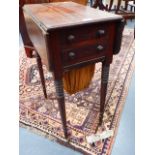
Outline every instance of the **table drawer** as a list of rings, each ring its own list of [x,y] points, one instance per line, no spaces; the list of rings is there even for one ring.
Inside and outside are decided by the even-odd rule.
[[[108,35],[110,30],[108,26],[108,24],[98,25],[95,24],[95,25],[88,27],[90,26],[81,26],[77,28],[71,28],[68,30],[61,30],[60,33],[60,42],[63,49],[64,49],[68,48],[73,47],[73,48],[82,43],[82,44],[86,44],[90,42],[88,41],[94,42],[102,40],[103,41],[108,39]]]
[[[107,50],[108,52],[108,47],[107,42],[101,43],[100,43],[82,47],[77,49],[68,50],[64,50],[62,53],[62,61],[64,66],[71,65],[76,63],[80,63],[84,61],[90,60],[96,58],[103,57],[101,56],[106,56]]]

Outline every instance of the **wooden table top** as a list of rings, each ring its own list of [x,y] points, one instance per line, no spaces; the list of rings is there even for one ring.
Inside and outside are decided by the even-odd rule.
[[[57,3],[53,3],[33,4],[29,4],[24,6],[24,11],[31,16],[38,26],[42,28],[46,31],[57,28],[68,27],[78,25],[88,24],[91,23],[108,21],[115,20],[119,20],[123,17],[119,15],[114,15],[114,14],[103,11],[96,9],[92,8],[88,6],[81,5],[73,2],[58,2]]]

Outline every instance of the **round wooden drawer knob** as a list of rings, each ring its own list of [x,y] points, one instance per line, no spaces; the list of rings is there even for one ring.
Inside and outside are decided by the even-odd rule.
[[[73,41],[75,38],[75,36],[73,35],[69,35],[68,37],[68,41]]]
[[[98,35],[101,36],[105,35],[105,30],[98,30]]]
[[[97,49],[99,52],[104,50],[104,47],[102,45],[98,45],[97,48]]]
[[[74,52],[69,52],[69,57],[70,59],[74,59],[75,57],[76,56]]]

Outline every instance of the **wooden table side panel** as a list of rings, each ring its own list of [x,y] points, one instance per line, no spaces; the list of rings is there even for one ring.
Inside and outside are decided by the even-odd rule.
[[[26,22],[26,26],[28,31],[29,36],[36,50],[40,56],[42,61],[47,67],[49,66],[48,62],[46,46],[45,39],[43,32],[30,17],[26,14],[24,14]]]

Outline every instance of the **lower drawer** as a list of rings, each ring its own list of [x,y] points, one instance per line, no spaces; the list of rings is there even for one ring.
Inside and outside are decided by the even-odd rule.
[[[84,61],[87,61],[92,59],[97,58],[104,56],[106,56],[106,55],[108,48],[107,43],[101,43],[103,44],[98,44],[82,47],[78,49],[66,50],[62,52],[62,61],[64,66],[80,63]]]

